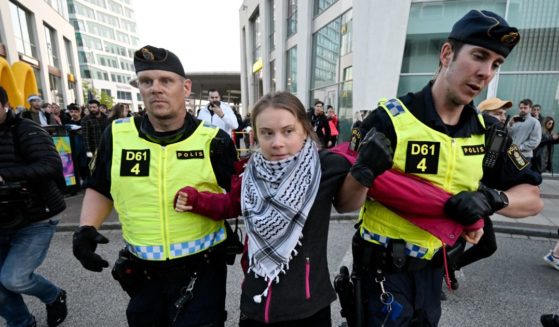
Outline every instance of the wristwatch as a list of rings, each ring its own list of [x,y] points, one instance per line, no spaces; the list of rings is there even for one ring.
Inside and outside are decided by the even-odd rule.
[[[503,208],[505,208],[509,206],[509,201],[508,197],[505,192],[498,190],[496,191],[501,199],[503,206]]]

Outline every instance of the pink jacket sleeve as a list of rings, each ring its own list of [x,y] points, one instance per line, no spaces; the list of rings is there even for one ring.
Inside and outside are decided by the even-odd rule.
[[[184,192],[188,194],[188,205],[190,205],[194,208],[190,211],[199,214],[215,220],[220,220],[237,217],[241,214],[240,197],[242,181],[241,177],[236,175],[232,177],[231,184],[231,191],[227,193],[200,192],[190,186],[182,188],[179,192]],[[176,206],[178,191],[174,199],[174,205]]]

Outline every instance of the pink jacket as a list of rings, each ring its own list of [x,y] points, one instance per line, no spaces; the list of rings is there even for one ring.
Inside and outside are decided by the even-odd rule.
[[[443,242],[451,246],[455,244],[463,231],[473,231],[484,227],[482,217],[474,224],[469,226],[463,226],[445,215],[444,210],[444,204],[450,198],[451,194],[421,178],[413,175],[406,174],[400,171],[392,169],[387,171],[376,178],[367,195],[373,198],[399,215],[438,238]],[[330,150],[343,156],[353,164],[356,159],[356,153],[349,150],[348,143],[343,143]]]

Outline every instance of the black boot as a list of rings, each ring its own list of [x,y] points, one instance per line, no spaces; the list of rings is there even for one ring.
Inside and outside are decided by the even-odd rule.
[[[67,315],[66,292],[62,289],[54,302],[46,305],[47,315],[47,323],[49,327],[57,326],[62,323],[65,319]]]
[[[554,314],[545,314],[541,316],[540,320],[542,324],[542,326],[547,327],[559,327],[559,316]]]

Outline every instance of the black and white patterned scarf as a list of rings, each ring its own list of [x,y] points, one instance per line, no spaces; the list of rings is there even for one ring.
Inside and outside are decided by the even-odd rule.
[[[241,199],[241,205],[249,239],[248,246],[249,270],[269,282],[279,281],[278,275],[289,268],[289,262],[293,255],[297,254],[295,248],[300,242],[303,228],[318,191],[321,175],[319,156],[317,147],[312,139],[308,138],[303,147],[296,155],[279,161],[270,161],[265,159],[259,151],[251,157],[243,176]]]

